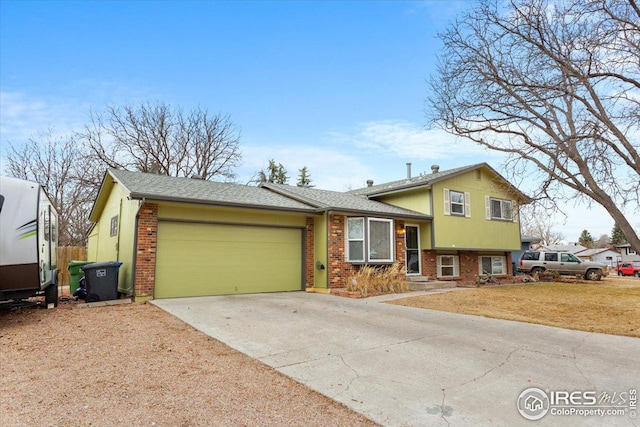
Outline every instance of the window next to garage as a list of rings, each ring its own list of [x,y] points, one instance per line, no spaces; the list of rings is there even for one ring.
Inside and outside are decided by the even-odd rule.
[[[118,232],[118,215],[111,217],[110,226],[110,236],[116,236]]]
[[[346,245],[347,261],[353,263],[388,263],[393,262],[394,258],[393,241],[393,220],[389,219],[358,217],[347,218]]]

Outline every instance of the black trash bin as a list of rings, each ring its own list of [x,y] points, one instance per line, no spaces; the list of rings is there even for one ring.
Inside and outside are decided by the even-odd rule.
[[[85,302],[92,302],[118,299],[118,270],[122,263],[115,261],[106,262],[92,263],[81,267],[85,274],[87,296]]]

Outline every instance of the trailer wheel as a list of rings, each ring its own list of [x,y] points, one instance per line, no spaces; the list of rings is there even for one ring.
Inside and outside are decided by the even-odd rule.
[[[47,306],[52,303],[53,303],[55,308],[58,304],[58,288],[57,284],[54,283],[45,288],[45,303]]]

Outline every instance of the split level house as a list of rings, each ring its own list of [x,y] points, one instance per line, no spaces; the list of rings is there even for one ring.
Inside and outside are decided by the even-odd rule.
[[[251,186],[109,169],[106,173],[90,215],[93,224],[88,241],[88,260],[93,261],[120,261],[118,290],[139,300],[161,298],[303,290],[319,292],[345,287],[350,275],[364,265],[383,266],[398,262],[405,266],[408,276],[464,282],[474,281],[484,270],[498,276],[512,274],[511,252],[520,249],[519,207],[530,200],[486,163],[482,163],[444,171],[434,166],[431,173],[377,185],[369,181],[365,188],[342,192],[267,183]]]

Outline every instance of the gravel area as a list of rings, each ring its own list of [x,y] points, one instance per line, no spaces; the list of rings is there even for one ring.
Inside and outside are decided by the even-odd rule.
[[[287,426],[376,426],[373,422],[342,405],[298,383],[263,364],[203,334],[151,304],[127,304],[114,306],[81,308],[75,303],[61,303],[57,309],[30,308],[13,311],[0,310],[0,426],[254,426],[262,425]]]

